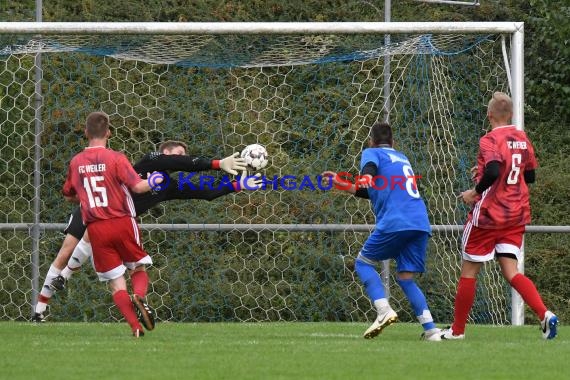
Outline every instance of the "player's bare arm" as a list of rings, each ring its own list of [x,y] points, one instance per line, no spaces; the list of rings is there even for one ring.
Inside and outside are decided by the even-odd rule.
[[[461,197],[466,204],[471,205],[475,204],[478,200],[483,192],[487,189],[492,186],[495,181],[499,178],[500,162],[498,161],[492,161],[486,164],[482,177],[473,189],[468,190],[461,193]]]
[[[328,187],[331,183],[335,185],[338,190],[344,191],[351,194],[355,194],[356,190],[356,186],[350,182],[341,177],[339,173],[332,171],[324,171],[321,175],[323,179],[323,185]]]
[[[368,195],[367,188],[371,186],[373,176],[369,174],[362,174],[356,177],[355,183],[352,183],[346,179],[341,175],[344,173],[339,173],[332,171],[326,171],[321,174],[324,187],[325,186],[329,186],[331,182],[338,187],[337,189],[362,198],[369,198]]]

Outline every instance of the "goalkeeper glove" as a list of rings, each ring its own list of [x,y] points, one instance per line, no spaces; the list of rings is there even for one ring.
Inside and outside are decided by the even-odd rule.
[[[238,171],[242,171],[246,170],[246,163],[244,158],[238,157],[240,153],[236,152],[231,155],[219,161],[219,168],[230,174],[234,175],[238,175]]]
[[[235,182],[235,186],[236,191],[245,190],[254,191],[260,189],[262,185],[263,181],[260,172],[253,175],[248,176],[247,171],[244,170],[241,175],[237,177],[237,182]]]

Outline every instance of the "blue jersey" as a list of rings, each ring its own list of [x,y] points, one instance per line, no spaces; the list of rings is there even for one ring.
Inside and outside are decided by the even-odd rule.
[[[368,190],[369,197],[376,217],[376,229],[385,232],[393,232],[411,230],[423,231],[431,233],[431,229],[428,218],[426,206],[419,193],[417,186],[418,177],[414,177],[413,169],[407,157],[402,153],[392,148],[383,147],[365,149],[362,154],[360,169],[362,170],[369,161],[377,166],[377,172],[372,185]]]

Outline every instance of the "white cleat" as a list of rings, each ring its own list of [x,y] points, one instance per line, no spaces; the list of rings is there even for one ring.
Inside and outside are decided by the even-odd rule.
[[[465,338],[464,334],[455,335],[450,325],[446,328],[441,330],[440,332],[440,336],[441,340],[461,340]]]
[[[547,311],[543,320],[540,322],[542,334],[544,339],[553,339],[557,336],[557,331],[558,319],[556,315],[550,311]]]
[[[442,331],[438,328],[434,328],[423,332],[420,339],[422,340],[435,342],[436,341],[441,341],[441,337]]]
[[[374,338],[380,334],[384,328],[396,322],[398,318],[397,313],[390,308],[386,313],[379,315],[374,322],[365,332],[363,336],[366,339],[370,339]]]

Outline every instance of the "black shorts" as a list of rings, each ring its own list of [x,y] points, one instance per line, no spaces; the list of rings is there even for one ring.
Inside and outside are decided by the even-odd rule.
[[[67,226],[64,231],[65,234],[70,234],[75,237],[79,240],[81,240],[87,228],[83,223],[81,213],[80,207],[77,207],[71,215],[69,222]]]

